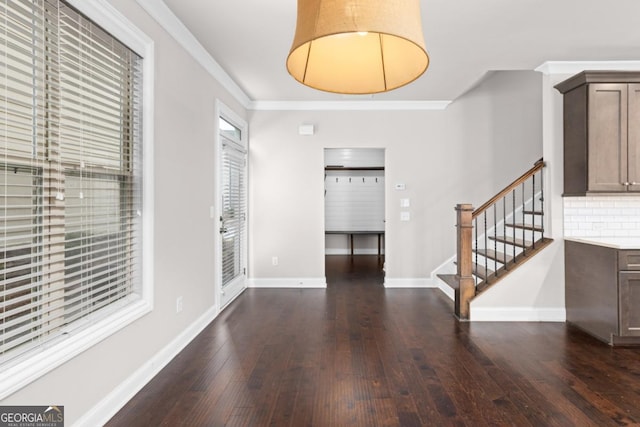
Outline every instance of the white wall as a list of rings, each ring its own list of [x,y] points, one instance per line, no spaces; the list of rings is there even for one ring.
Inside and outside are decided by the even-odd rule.
[[[109,393],[122,391],[123,382],[135,374],[143,376],[158,367],[151,366],[154,356],[183,333],[199,319],[208,318],[215,314],[214,285],[214,247],[215,223],[209,216],[209,207],[214,205],[215,140],[217,121],[214,110],[216,97],[245,118],[247,114],[230,95],[132,0],[112,0],[112,4],[155,42],[155,129],[154,152],[155,183],[154,310],[146,316],[0,402],[4,405],[60,404],[65,406],[66,422],[69,427],[107,398],[119,399]],[[183,296],[184,311],[176,315],[175,305],[177,296]]]
[[[541,94],[542,98],[542,133],[545,168],[545,236],[555,240],[539,254],[471,302],[471,321],[499,321],[564,321],[566,317],[564,293],[564,256],[563,223],[564,218],[562,194],[563,190],[563,115],[562,96],[553,86],[567,78],[571,74],[545,74],[542,78]]]
[[[250,275],[256,284],[262,280],[312,278],[321,281],[324,277],[323,148],[365,147],[386,149],[386,285],[428,285],[431,272],[455,253],[455,203],[482,203],[530,167],[542,154],[542,111],[541,76],[534,72],[499,72],[490,74],[475,88],[443,111],[256,111],[251,116],[250,179]],[[400,222],[400,198],[410,198],[411,222]],[[313,124],[317,127],[315,136],[299,136],[296,131],[301,123]],[[395,183],[405,183],[406,191],[394,191]],[[272,256],[278,256],[279,265],[272,266]]]

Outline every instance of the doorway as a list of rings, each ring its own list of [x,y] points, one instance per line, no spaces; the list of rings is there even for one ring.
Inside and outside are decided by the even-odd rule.
[[[325,238],[326,274],[331,266],[342,265],[346,266],[363,263],[381,271],[384,261],[385,221],[385,150],[376,148],[327,148],[324,152],[324,172],[325,192],[324,196],[325,222]],[[330,257],[344,257],[342,261]]]

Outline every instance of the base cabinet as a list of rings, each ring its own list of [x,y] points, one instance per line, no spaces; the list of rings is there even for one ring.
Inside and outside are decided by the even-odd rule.
[[[619,273],[619,297],[620,319],[620,336],[631,336],[640,337],[640,272],[624,271]]]
[[[640,250],[625,250],[566,240],[565,245],[565,272],[567,321],[599,339],[612,345],[640,345]]]

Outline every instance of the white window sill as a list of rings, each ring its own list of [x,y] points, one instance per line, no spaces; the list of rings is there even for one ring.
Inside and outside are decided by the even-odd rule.
[[[123,308],[112,314],[81,330],[62,339],[40,351],[35,350],[6,368],[3,372],[0,381],[0,401],[25,386],[34,381],[98,343],[151,311],[153,306],[147,301],[137,298]]]

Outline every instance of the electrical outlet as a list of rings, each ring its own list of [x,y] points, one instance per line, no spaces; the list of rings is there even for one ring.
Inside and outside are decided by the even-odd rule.
[[[273,266],[277,266],[279,261],[278,262],[278,258],[277,256],[273,256],[272,259],[272,264]]]
[[[183,297],[181,296],[176,299],[176,313],[178,313],[182,312],[183,308]]]

